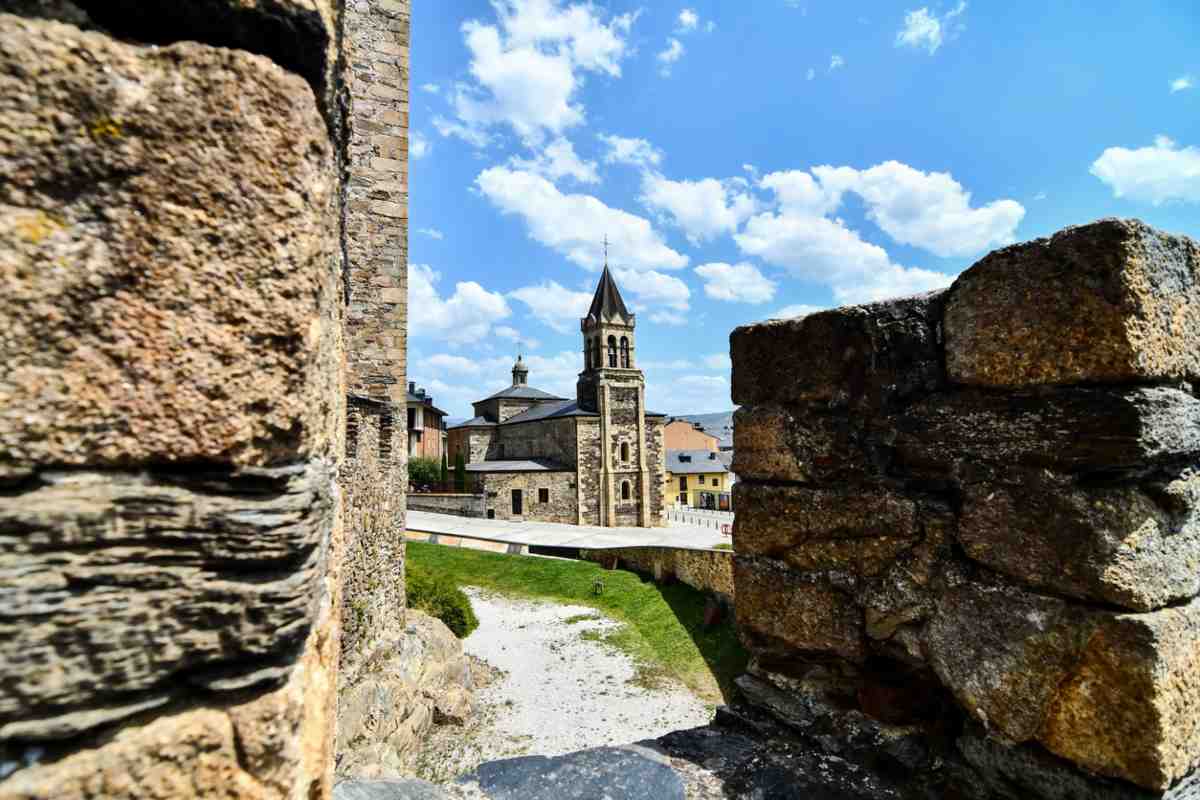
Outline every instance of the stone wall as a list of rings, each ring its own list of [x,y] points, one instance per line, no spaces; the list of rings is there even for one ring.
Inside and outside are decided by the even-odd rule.
[[[602,494],[601,477],[602,468],[600,424],[599,419],[579,419],[576,431],[578,443],[577,450],[579,454],[577,495],[579,505],[578,524],[589,525],[599,525],[601,521],[600,507]]]
[[[486,496],[485,517],[489,512],[494,514],[494,519],[551,522],[575,524],[577,517],[576,477],[574,472],[556,471],[550,472],[478,473]],[[512,514],[511,494],[512,490],[521,490],[523,494],[523,514],[519,517]],[[538,503],[538,489],[549,489],[549,503]]]
[[[481,494],[457,493],[409,493],[407,497],[407,509],[413,510],[455,515],[465,517],[482,518],[486,516],[486,496]]]
[[[0,276],[7,300],[0,314],[0,571],[5,613],[0,623],[0,798],[325,797],[330,790],[339,630],[342,509],[335,481],[345,421],[338,125],[332,90],[336,12],[327,2],[236,3],[216,1],[166,5],[61,1],[54,3],[0,3],[0,30]]]
[[[653,576],[656,581],[667,582],[677,580],[698,590],[715,595],[730,606],[734,599],[733,552],[728,550],[694,549],[667,547],[630,547],[624,548],[580,550],[580,558],[607,565],[616,563],[636,572]]]
[[[820,702],[875,718],[892,742],[906,741],[905,769],[965,763],[960,796],[1137,798],[1193,796],[1200,745],[1200,405],[1193,381],[1200,377],[1200,245],[1132,221],[1106,220],[991,253],[944,292],[744,327],[732,333],[736,471],[735,579],[739,632],[755,658],[742,690],[796,726],[811,725]]]
[[[577,450],[576,421],[570,418],[512,424],[496,429],[496,442],[503,446],[503,454],[495,449],[496,455],[488,457],[508,459],[543,458],[550,459],[564,466],[574,468],[578,458]]]

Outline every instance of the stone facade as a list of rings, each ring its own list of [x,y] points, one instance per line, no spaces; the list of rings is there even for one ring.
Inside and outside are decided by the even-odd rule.
[[[739,631],[756,658],[743,690],[782,713],[850,699],[861,712],[900,730],[963,730],[953,748],[922,738],[932,755],[963,765],[959,793],[971,797],[1191,797],[1200,763],[1200,522],[1198,398],[1191,383],[1199,347],[1190,327],[1200,292],[1200,245],[1132,221],[1105,220],[991,254],[943,292],[739,328],[731,337],[736,414],[734,471],[738,472],[735,581]]]
[[[333,105],[336,9],[326,2],[258,4],[213,2],[171,8],[122,3],[23,3],[35,17],[0,13],[0,277],[7,289],[0,348],[6,367],[0,382],[0,565],[6,596],[0,638],[0,798],[325,797],[331,788],[344,514],[335,480],[343,446],[345,402],[338,120]]]
[[[574,471],[540,471],[536,472],[492,472],[482,473],[480,479],[481,490],[485,496],[484,515],[490,518],[505,520],[534,520],[570,524],[577,524],[576,476]],[[523,513],[519,515],[513,512],[512,494],[520,490]],[[541,496],[544,490],[547,499],[543,502]]]

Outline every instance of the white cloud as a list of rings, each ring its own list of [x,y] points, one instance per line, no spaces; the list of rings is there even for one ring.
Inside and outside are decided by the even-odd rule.
[[[425,357],[415,356],[409,366],[409,377],[431,393],[436,404],[454,416],[467,417],[471,415],[471,404],[511,384],[511,369],[516,356],[509,354],[475,359],[451,354],[440,353]],[[578,352],[565,350],[551,356],[525,355],[524,360],[529,370],[529,384],[562,397],[574,397],[577,374],[582,369],[582,355]]]
[[[1112,188],[1115,198],[1127,197],[1131,200],[1159,205],[1173,201],[1200,203],[1200,148],[1193,146],[1181,147],[1167,137],[1157,136],[1153,145],[1136,149],[1108,147],[1091,166],[1090,172]]]
[[[539,285],[530,285],[510,292],[509,296],[525,304],[535,318],[554,330],[564,334],[578,329],[580,319],[586,316],[592,297],[591,293],[573,291],[550,279]]]
[[[731,359],[728,353],[715,353],[704,357],[703,362],[708,368],[718,370],[727,370],[731,369]]]
[[[423,83],[420,88],[427,93],[436,94],[440,92],[440,86],[435,83]]]
[[[658,53],[656,58],[663,65],[660,69],[660,74],[665,77],[670,76],[671,65],[678,61],[685,53],[685,49],[682,43],[676,38],[670,36],[666,48]]]
[[[831,72],[846,65],[843,57],[835,53],[831,58],[828,70]]]
[[[805,316],[820,311],[825,310],[825,307],[806,304],[796,304],[783,307],[772,314],[770,318],[781,319],[790,319]]]
[[[427,236],[436,240],[441,240],[444,238],[444,234],[439,229],[433,228],[418,228],[415,232]]]
[[[546,132],[556,135],[585,120],[584,108],[574,99],[588,71],[615,77],[620,76],[620,63],[628,54],[626,39],[637,14],[625,14],[604,22],[591,2],[565,5],[559,0],[493,0],[497,25],[469,19],[461,28],[471,57],[469,68],[474,83],[456,85],[452,101],[460,127],[444,126],[445,135],[459,135],[476,145],[491,125],[508,125],[523,141],[538,142]]]
[[[1032,198],[1036,201],[1041,201],[1047,199],[1047,193],[1044,191],[1040,191]]]
[[[816,72],[814,68],[810,67],[806,73],[806,81],[812,81],[815,77]]]
[[[696,181],[674,181],[654,172],[648,172],[643,175],[641,201],[649,208],[665,213],[674,224],[683,230],[693,245],[709,240],[723,233],[732,232],[757,209],[757,204],[752,195],[745,190],[747,184],[740,178],[723,181],[707,178]]]
[[[938,288],[949,283],[953,277],[927,270],[907,268],[893,264],[883,248],[865,241],[842,221],[825,217],[788,213],[764,213],[751,218],[742,233],[734,237],[742,251],[786,269],[799,278],[831,284],[839,302],[859,302]]]
[[[948,173],[925,173],[895,161],[889,161],[861,172],[840,168],[816,167],[813,171],[824,184],[837,185],[840,179],[845,189],[857,193],[867,203],[867,216],[897,242],[920,247],[943,257],[969,255],[992,246],[1010,244],[1026,210],[1014,200],[1000,200],[975,208],[970,207],[971,195]]]
[[[699,23],[699,17],[694,10],[685,8],[678,14],[678,26],[677,30],[681,32],[691,31],[696,29]]]
[[[668,247],[646,219],[608,206],[593,196],[581,194],[564,194],[544,178],[529,172],[501,167],[492,167],[480,173],[476,180],[477,188],[503,213],[520,215],[526,223],[531,238],[555,250],[574,263],[591,270],[599,269],[603,262],[602,240],[607,235],[615,262],[635,270],[680,269],[687,266],[689,258]]]
[[[1190,75],[1185,75],[1170,81],[1170,91],[1172,94],[1191,89],[1196,87],[1196,79]]]
[[[940,17],[924,7],[906,13],[903,27],[897,33],[895,40],[895,47],[907,46],[918,49],[925,49],[932,55],[948,40],[962,30],[962,24],[956,24],[952,21],[966,10],[966,2],[960,2],[955,8]]]
[[[773,299],[775,292],[776,284],[764,276],[754,265],[744,262],[733,265],[719,262],[713,262],[696,267],[695,272],[705,279],[704,291],[708,297],[718,300],[736,302],[763,303]]]
[[[681,313],[669,311],[661,311],[653,313],[649,316],[650,321],[655,323],[673,326],[682,326],[686,324],[688,319],[687,316]]]
[[[597,136],[608,148],[604,158],[605,163],[621,163],[644,168],[656,166],[662,161],[662,152],[645,139],[637,138],[629,138],[601,133]]]
[[[509,163],[513,168],[541,175],[553,181],[569,176],[580,183],[589,184],[599,183],[600,179],[595,162],[582,160],[577,155],[571,142],[565,138],[560,137],[553,140],[531,159],[511,158]]]
[[[730,397],[730,387],[727,377],[719,375],[690,374],[682,375],[647,376],[647,407],[656,412],[676,415],[730,411],[733,407]]]
[[[503,295],[488,291],[474,281],[458,282],[452,295],[442,298],[435,285],[440,279],[440,274],[427,265],[409,264],[408,309],[410,335],[414,337],[437,337],[452,344],[458,345],[476,342],[488,335],[494,323],[511,315],[511,311]]]
[[[415,160],[423,158],[430,153],[432,146],[422,133],[412,132],[409,138],[409,157]]]
[[[438,115],[433,117],[432,123],[442,137],[457,137],[477,148],[481,148],[485,146],[491,141],[491,137],[481,128],[468,126]]]
[[[617,268],[613,268],[613,273],[623,290],[628,292],[641,304],[657,306],[673,311],[681,312],[689,310],[690,291],[686,283],[679,278],[654,271],[639,271]]]
[[[521,334],[517,329],[509,326],[497,326],[493,329],[493,333],[496,337],[508,340],[519,344],[523,350],[534,350],[539,348],[541,343],[538,339]]]

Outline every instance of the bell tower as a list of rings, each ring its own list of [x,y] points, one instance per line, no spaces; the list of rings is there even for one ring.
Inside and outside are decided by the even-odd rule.
[[[651,483],[647,465],[644,374],[637,367],[635,341],[635,315],[628,311],[608,266],[606,253],[605,264],[587,316],[581,320],[584,366],[577,382],[577,400],[579,408],[599,414],[600,468],[599,497],[587,499],[597,504],[600,525],[651,526],[650,499]]]

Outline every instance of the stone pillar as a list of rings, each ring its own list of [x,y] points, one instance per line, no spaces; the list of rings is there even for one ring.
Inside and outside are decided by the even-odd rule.
[[[837,695],[896,736],[911,737],[913,730],[964,730],[953,747],[943,747],[936,736],[918,740],[925,753],[962,768],[959,792],[971,797],[1181,798],[1196,790],[1200,751],[1200,404],[1200,245],[1129,220],[1104,220],[989,254],[943,292],[738,328],[731,337],[735,423],[737,617],[740,634],[756,659],[741,685],[746,695],[800,726],[824,698]]]
[[[348,181],[344,209],[347,308],[345,329],[351,414],[356,415],[361,446],[348,456],[343,476],[349,511],[342,666],[347,667],[402,626],[405,606],[404,577],[405,492],[407,487],[406,370],[407,219],[408,73],[410,14],[408,0],[346,0],[344,12],[346,123]],[[352,668],[343,679],[355,680]]]
[[[345,420],[336,114],[327,102],[336,16],[330,3],[279,0],[268,13],[241,3],[137,4],[114,2],[26,4],[47,20],[0,14],[0,281],[6,289],[0,329],[0,574],[5,609],[0,622],[0,798],[326,797],[330,790],[340,610],[341,502],[335,479]]]
[[[637,425],[639,464],[640,490],[640,507],[639,522],[642,527],[650,527],[650,489],[646,455],[647,442],[645,418],[645,384],[639,384],[637,388]]]

